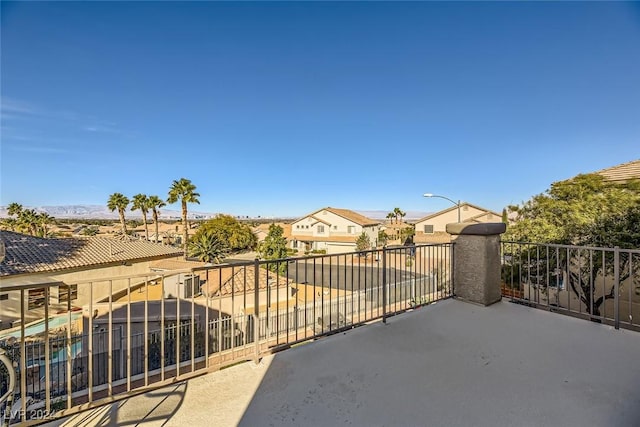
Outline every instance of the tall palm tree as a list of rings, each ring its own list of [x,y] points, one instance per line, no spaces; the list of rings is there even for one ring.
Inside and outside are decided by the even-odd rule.
[[[394,207],[393,213],[396,219],[396,225],[398,222],[398,218],[401,214],[403,212],[399,209],[401,208],[396,207],[395,209]]]
[[[395,218],[395,214],[392,212],[391,212],[386,215],[386,219],[388,219],[392,224],[392,219]]]
[[[148,242],[149,239],[148,227],[147,220],[147,214],[149,210],[149,199],[147,195],[143,194],[136,194],[132,200],[132,206],[131,211],[140,210],[143,218],[145,229],[145,237]]]
[[[168,194],[167,204],[175,203],[179,200],[181,201],[183,230],[183,239],[184,257],[186,260],[188,253],[188,234],[187,211],[187,203],[200,203],[198,199],[201,196],[195,191],[196,187],[190,180],[183,178],[179,180],[174,180]]]
[[[7,214],[11,216],[19,216],[20,214],[23,210],[23,206],[17,203],[13,202],[8,205],[7,210]]]
[[[38,214],[34,209],[27,209],[20,212],[18,220],[18,225],[23,231],[27,231],[31,235],[35,236],[37,235],[39,219]]]
[[[158,242],[159,236],[158,224],[158,220],[159,208],[166,206],[165,202],[156,195],[153,195],[148,197],[148,208],[152,210],[153,218],[155,226],[155,241]]]
[[[39,233],[42,237],[47,237],[48,233],[48,231],[47,226],[55,222],[55,218],[45,212],[44,212],[37,214],[37,224],[40,228]]]
[[[123,236],[127,234],[125,219],[125,211],[130,202],[130,201],[127,197],[120,193],[113,193],[109,198],[107,205],[111,212],[117,210],[119,215],[122,229]]]

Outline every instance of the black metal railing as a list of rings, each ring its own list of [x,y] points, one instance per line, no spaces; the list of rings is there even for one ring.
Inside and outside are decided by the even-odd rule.
[[[547,244],[541,244],[514,242],[501,242],[502,260],[502,294],[513,301],[612,325],[616,328],[621,327],[640,331],[640,250]]]
[[[17,379],[15,411],[19,421],[26,421],[30,413],[58,416],[72,413],[81,405],[85,408],[99,405],[109,398],[134,393],[244,360],[251,360],[303,341],[334,333],[377,319],[385,321],[392,315],[453,296],[453,243],[388,248],[349,253],[252,262],[109,278],[85,282],[3,286],[17,308],[19,327],[0,333],[0,343],[16,366]],[[28,324],[30,291],[35,289],[44,304],[44,318]],[[73,294],[78,299],[66,301],[66,312],[55,315],[50,307],[52,294]],[[42,408],[40,412],[27,409]]]

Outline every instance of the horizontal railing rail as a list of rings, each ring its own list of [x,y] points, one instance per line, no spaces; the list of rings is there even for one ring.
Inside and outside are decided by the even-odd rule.
[[[256,360],[271,352],[380,319],[386,322],[390,316],[453,296],[453,243],[386,248],[350,253],[255,261],[96,279],[71,283],[17,284],[3,281],[2,292],[10,295],[4,311],[14,314],[16,327],[0,332],[0,344],[14,365],[17,376],[13,408],[14,422],[36,421],[66,415],[110,401],[245,360]],[[8,385],[3,376],[0,382],[0,395],[6,391]]]
[[[611,248],[503,241],[501,245],[502,273],[502,294],[511,301],[612,325],[617,329],[621,327],[640,331],[640,279],[640,250],[636,249]]]

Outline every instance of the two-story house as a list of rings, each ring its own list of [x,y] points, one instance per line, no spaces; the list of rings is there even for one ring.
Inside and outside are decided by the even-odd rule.
[[[301,252],[315,251],[325,251],[329,254],[341,253],[354,251],[356,247],[356,240],[363,232],[368,235],[372,246],[376,245],[379,231],[381,226],[380,222],[369,218],[350,210],[326,207],[300,218],[291,224],[291,230],[290,247]]]
[[[454,223],[458,222],[458,208],[460,211],[460,222],[467,223],[482,223],[501,222],[502,218],[501,214],[466,202],[462,202],[459,207],[455,206],[436,212],[420,219],[415,224],[415,230],[414,243],[445,243],[451,241],[451,237],[446,231],[446,225],[450,223]]]

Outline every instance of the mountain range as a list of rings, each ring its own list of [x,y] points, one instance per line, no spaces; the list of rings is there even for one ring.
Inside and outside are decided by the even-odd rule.
[[[56,218],[65,219],[112,219],[117,220],[119,217],[117,211],[111,212],[106,206],[100,205],[64,205],[60,206],[50,206],[26,207],[24,208],[34,209],[38,212],[45,212]],[[356,212],[373,219],[384,220],[389,211],[377,210],[357,210]],[[179,219],[182,211],[162,208],[159,215],[160,219]],[[218,213],[193,211],[189,210],[188,215],[189,219],[207,219],[215,217]],[[413,220],[421,218],[429,214],[431,212],[413,211],[407,211],[404,220]],[[127,210],[126,215],[129,218],[139,219],[141,213]],[[7,213],[6,206],[0,206],[0,217],[8,217]],[[285,216],[280,219],[294,218]]]

